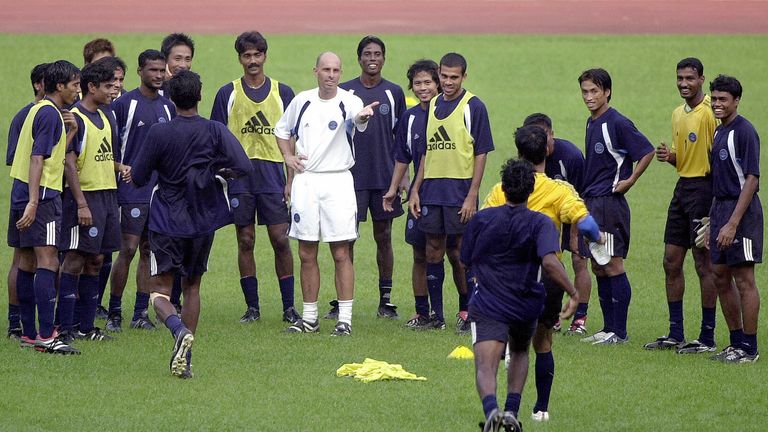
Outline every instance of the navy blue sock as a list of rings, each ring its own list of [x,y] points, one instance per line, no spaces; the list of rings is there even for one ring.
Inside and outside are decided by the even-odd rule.
[[[121,315],[122,309],[121,304],[122,296],[117,296],[113,294],[110,294],[109,304],[108,311],[110,314],[114,314]]]
[[[14,329],[21,328],[20,317],[20,309],[19,305],[9,304],[8,307],[8,314],[9,328]]]
[[[741,348],[744,340],[744,336],[743,329],[739,327],[739,329],[729,331],[730,346],[737,348]]]
[[[521,393],[508,393],[506,399],[504,411],[509,411],[513,413],[517,417],[521,401]]]
[[[463,294],[459,293],[458,295],[459,299],[459,311],[468,311],[469,295],[468,293]]]
[[[136,291],[136,298],[134,308],[133,320],[139,319],[148,308],[149,302],[149,294]]]
[[[613,306],[614,310],[614,333],[620,338],[627,339],[627,327],[628,311],[631,298],[631,286],[625,272],[621,274],[609,278],[612,289]]]
[[[495,395],[487,395],[482,400],[483,409],[486,420],[494,409],[498,409],[498,404],[497,399]]]
[[[112,253],[106,253],[104,257],[103,263],[99,273],[98,292],[98,300],[97,304],[102,304],[103,296],[111,273],[112,265]]]
[[[36,325],[36,307],[34,285],[34,273],[19,269],[17,273],[17,295],[19,302],[20,320],[21,320],[23,335],[32,340],[36,338],[37,334]]]
[[[79,301],[82,305],[80,313],[80,320],[79,331],[86,334],[94,328],[94,324],[98,302],[98,295],[100,276],[81,274],[78,286],[80,299]]]
[[[536,353],[535,368],[535,381],[537,392],[537,399],[533,409],[533,413],[540,411],[548,411],[548,406],[554,377],[555,369],[554,357],[551,351],[546,353]]]
[[[258,281],[256,276],[248,276],[240,279],[241,286],[247,306],[259,309]]]
[[[56,272],[42,268],[38,268],[35,273],[34,282],[35,303],[37,308],[39,331],[40,337],[46,339],[52,337],[54,330],[54,322],[56,298],[56,288],[55,284],[56,276]]]
[[[177,272],[174,276],[173,284],[170,298],[170,302],[175,306],[177,305],[181,305],[182,285],[181,278],[181,274]]]
[[[61,273],[58,297],[58,301],[56,314],[58,317],[61,330],[73,330],[73,324],[74,312],[77,294],[78,275],[67,273]]]
[[[678,300],[680,301],[668,302],[669,316],[670,325],[668,336],[679,341],[684,341],[684,335],[683,300]]]
[[[715,346],[714,332],[716,325],[716,307],[710,308],[706,308],[702,307],[702,321],[700,333],[698,341],[709,346]]]
[[[580,319],[586,317],[588,313],[588,308],[589,304],[587,303],[579,303],[576,311],[574,317],[574,319]]]
[[[758,351],[757,340],[757,334],[748,334],[744,333],[743,336],[742,348],[747,354],[751,355],[755,355]]]
[[[416,313],[423,317],[429,317],[429,297],[426,295],[422,296],[414,296],[415,300],[415,307]]]
[[[390,302],[391,298],[392,284],[392,279],[385,279],[381,278],[379,281],[379,291],[380,295],[379,306],[382,306]]]
[[[444,322],[443,302],[442,291],[445,274],[444,271],[444,261],[441,260],[439,263],[427,263],[426,269],[427,279],[427,285],[431,303],[434,312],[438,319]]]
[[[170,331],[175,339],[178,334],[184,327],[184,326],[180,318],[177,315],[173,314],[166,319],[165,324]]]
[[[279,287],[284,311],[294,306],[294,291],[295,281],[293,275],[290,275],[279,278]]]
[[[596,277],[597,283],[599,301],[603,315],[604,323],[603,332],[614,332],[614,309],[612,297],[612,287],[610,278],[606,277]]]
[[[73,327],[75,330],[79,329],[80,322],[83,311],[84,305],[78,293],[78,297],[75,302],[75,306],[73,312]],[[79,288],[78,291],[79,294]]]

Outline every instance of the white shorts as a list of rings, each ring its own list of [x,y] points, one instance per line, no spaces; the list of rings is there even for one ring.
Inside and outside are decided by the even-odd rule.
[[[357,227],[357,204],[352,175],[350,171],[315,173],[309,172],[297,173],[293,179],[291,195],[291,223],[289,233],[289,237],[300,240],[311,241],[335,242],[356,240],[358,236]]]

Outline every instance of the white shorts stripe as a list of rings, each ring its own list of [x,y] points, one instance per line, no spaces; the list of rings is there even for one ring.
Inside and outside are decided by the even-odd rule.
[[[605,234],[606,240],[606,247],[609,254],[609,255],[614,256],[614,235],[606,232]]]
[[[71,227],[70,234],[70,242],[69,249],[76,250],[79,246],[79,227],[78,225]]]
[[[752,240],[748,238],[744,237],[742,239],[743,246],[744,256],[747,261],[754,261],[752,246]]]
[[[470,322],[471,330],[472,343],[473,345],[477,342],[476,323],[474,322]]]
[[[56,246],[56,234],[55,236],[56,223],[55,221],[51,221],[46,224],[46,245],[52,246]]]
[[[150,272],[151,276],[156,276],[157,274],[157,263],[156,258],[154,253],[150,251]]]

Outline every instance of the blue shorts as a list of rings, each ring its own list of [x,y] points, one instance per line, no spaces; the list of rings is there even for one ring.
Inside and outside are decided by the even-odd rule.
[[[84,191],[83,193],[92,215],[92,226],[79,226],[77,215],[77,204],[68,188],[62,195],[63,217],[63,230],[58,250],[64,251],[75,250],[89,254],[106,254],[119,250],[121,242],[119,208],[117,202],[116,190],[90,191]]]
[[[257,194],[245,193],[230,195],[230,202],[233,212],[235,225],[239,227],[253,225],[258,219],[258,225],[265,225],[269,226],[290,223],[290,213],[283,193],[261,193]]]
[[[461,206],[422,205],[421,210],[421,217],[419,223],[419,229],[424,232],[430,234],[437,234],[458,235],[463,234],[467,224],[462,223],[459,213]]]
[[[383,205],[383,195],[388,191],[376,189],[377,190],[356,190],[357,210],[357,219],[359,223],[367,220],[367,213],[370,210],[372,220],[376,221],[385,220],[390,220],[405,214],[400,202],[399,197],[395,197],[395,201],[391,212],[384,210]]]
[[[724,250],[718,250],[717,245],[717,236],[721,228],[726,224],[735,208],[737,200],[725,200],[715,199],[710,215],[710,251],[712,264],[724,264],[731,266],[748,263],[761,263],[763,247],[763,214],[759,197],[755,195],[746,210],[737,228],[732,245]]]
[[[712,186],[711,177],[697,177],[693,178],[680,178],[676,184],[672,199],[669,205],[664,236],[664,243],[682,247],[689,249],[695,246],[696,230],[702,218],[708,216],[712,202]]]
[[[597,223],[601,231],[606,234],[606,245],[611,256],[627,258],[630,242],[630,219],[631,219],[629,206],[624,195],[620,194],[613,194],[608,196],[594,197],[585,198],[585,202],[589,212],[593,217]],[[584,257],[592,257],[585,242],[581,241],[579,244],[580,249],[579,254]]]
[[[413,218],[413,215],[408,212],[405,230],[405,241],[415,248],[426,249],[426,236],[424,232],[419,229],[419,219]],[[455,248],[458,244],[458,239],[456,235],[447,235],[446,248],[449,249]]]
[[[52,246],[57,247],[61,229],[62,207],[61,196],[57,195],[56,197],[39,202],[34,221],[27,229],[21,231],[16,228],[16,223],[23,215],[25,209],[17,210],[10,209],[7,242],[10,247],[19,248],[27,248],[47,246]]]
[[[214,233],[194,238],[178,238],[150,231],[149,238],[151,254],[150,259],[150,274],[154,276],[171,271],[175,271],[183,276],[190,277],[204,274],[207,270],[209,257],[214,238]]]
[[[140,237],[147,232],[149,209],[149,204],[135,203],[126,203],[121,205],[120,206],[120,221],[121,233],[126,234],[134,235]]]
[[[472,341],[473,345],[479,342],[491,340],[509,344],[511,352],[522,352],[526,351],[536,328],[537,324],[535,320],[531,322],[502,322],[485,317],[470,305],[469,312],[471,319]]]

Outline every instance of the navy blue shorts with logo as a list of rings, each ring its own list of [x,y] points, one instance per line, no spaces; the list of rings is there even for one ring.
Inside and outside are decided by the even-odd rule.
[[[124,234],[129,234],[137,236],[141,236],[147,231],[149,210],[149,204],[133,203],[128,203],[120,205],[120,222],[121,232]]]
[[[724,250],[719,250],[717,246],[717,236],[720,230],[728,221],[735,208],[737,200],[715,200],[710,215],[710,251],[712,264],[724,264],[731,266],[748,263],[761,263],[763,248],[763,214],[760,199],[755,195],[746,210],[738,226],[731,246]]]
[[[290,213],[284,195],[280,193],[262,193],[258,194],[244,193],[230,195],[230,203],[234,216],[234,222],[236,226],[246,226],[253,225],[258,219],[258,225],[269,225],[290,224]]]
[[[7,242],[10,247],[21,248],[26,248],[48,246],[52,246],[57,247],[61,228],[62,209],[61,196],[57,195],[56,197],[39,202],[34,221],[31,226],[26,229],[21,231],[16,228],[16,223],[23,215],[24,209],[16,210],[10,209]]]
[[[594,197],[585,198],[585,202],[589,212],[593,217],[597,223],[601,231],[605,233],[606,237],[606,245],[611,256],[627,258],[630,242],[630,209],[625,197],[623,194],[613,194],[608,196]],[[585,257],[591,257],[590,251],[583,240],[579,244],[580,249],[579,254]]]
[[[696,230],[702,218],[708,216],[713,199],[711,177],[704,177],[684,178],[680,177],[675,187],[672,200],[669,205],[664,237],[664,243],[689,248],[695,247]]]
[[[150,259],[150,274],[153,276],[172,271],[188,277],[202,275],[207,271],[210,252],[214,238],[214,233],[194,238],[184,238],[174,237],[150,231],[149,238],[151,254]]]
[[[61,240],[59,244],[59,250],[63,251],[76,250],[89,254],[105,254],[119,250],[121,241],[120,230],[120,217],[116,190],[88,191],[83,192],[92,216],[92,226],[82,226],[78,225],[77,208],[77,203],[68,188],[62,195],[63,216]]]
[[[393,219],[404,214],[404,211],[399,199],[399,196],[394,198],[393,209],[390,213],[383,208],[383,197],[387,191],[375,189],[377,190],[356,190],[357,212],[358,222],[366,221],[368,212],[370,210],[372,220],[376,221]]]
[[[486,317],[470,304],[469,313],[471,318],[472,341],[473,345],[479,342],[491,340],[509,344],[511,352],[522,352],[526,351],[536,328],[537,324],[535,320],[531,322],[502,322]]]
[[[426,235],[423,231],[419,229],[419,223],[420,219],[413,218],[413,215],[408,212],[405,230],[405,241],[412,246],[423,250],[426,249]],[[447,235],[446,248],[449,249],[455,248],[458,244],[456,235]]]
[[[463,234],[467,224],[462,223],[459,214],[461,207],[457,206],[422,205],[421,210],[421,217],[419,223],[419,229],[428,234]]]

